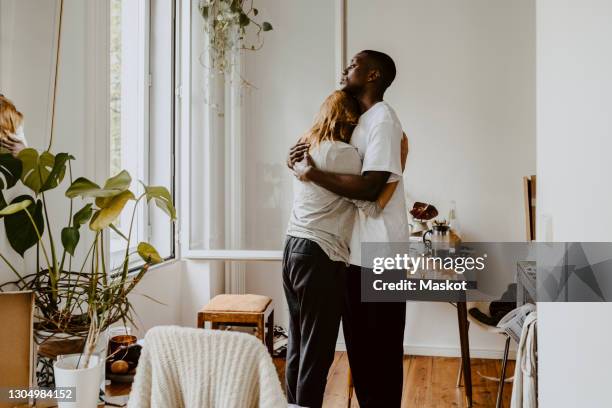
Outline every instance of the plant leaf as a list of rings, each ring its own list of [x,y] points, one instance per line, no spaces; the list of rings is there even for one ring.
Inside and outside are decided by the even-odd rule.
[[[235,13],[235,12],[242,11],[242,7],[241,2],[240,0],[231,0],[230,6],[230,10]]]
[[[117,219],[128,201],[136,199],[134,195],[131,191],[127,190],[127,191],[122,192],[111,199],[105,207],[95,212],[90,222],[89,227],[91,230],[98,231],[107,227]]]
[[[22,182],[38,195],[42,186],[46,180],[50,173],[54,163],[53,155],[47,152],[43,152],[43,154],[39,156],[38,152],[32,148],[26,148],[21,151],[18,156],[22,163],[23,167],[21,178]]]
[[[21,177],[22,182],[37,194],[43,191],[55,188],[63,179],[65,172],[65,162],[74,157],[66,153],[60,153],[57,159],[54,155],[47,151],[42,152],[40,156],[35,149],[29,148],[23,150],[19,153],[18,157],[21,162],[23,167]]]
[[[123,170],[115,176],[108,179],[105,183],[104,188],[102,188],[97,184],[83,177],[77,178],[71,185],[65,193],[67,197],[72,198],[78,197],[85,198],[91,197],[102,198],[109,198],[114,197],[128,189],[131,183],[131,177],[127,171]],[[96,204],[100,207],[104,207],[105,205]],[[107,201],[102,201],[100,202],[104,203]]]
[[[74,252],[79,241],[80,235],[78,227],[67,227],[62,229],[61,234],[62,245],[65,249],[70,255],[74,256]]]
[[[199,8],[202,16],[206,21],[208,19],[209,11],[209,7],[207,6],[203,6]]]
[[[24,253],[38,242],[38,237],[35,229],[25,211],[21,211],[8,215],[4,217],[4,221],[7,238],[12,248],[23,257]],[[21,195],[12,200],[11,204],[16,204],[26,200],[31,203],[27,209],[34,221],[41,235],[44,233],[44,224],[42,200],[35,201],[31,196],[25,195]]]
[[[0,177],[0,189],[10,188],[14,186],[19,179],[22,173],[22,163],[19,159],[15,158],[9,152],[4,154],[0,154],[0,175],[3,177]]]
[[[162,210],[170,216],[171,220],[176,220],[176,210],[173,204],[171,196],[169,192],[165,187],[161,186],[147,186],[143,184],[147,198],[147,202],[154,200],[156,206]]]
[[[137,247],[137,251],[140,256],[146,263],[153,264],[161,263],[163,260],[155,248],[150,244],[146,242],[140,242]]]
[[[262,29],[264,32],[273,30],[273,26],[268,22],[263,22],[262,27]]]
[[[82,197],[81,198],[91,197],[95,197],[94,193],[100,191],[100,187],[95,183],[83,177],[80,177],[73,181],[73,182],[67,190],[65,194],[68,198]]]
[[[103,208],[107,207],[112,200],[114,196],[110,196],[112,197],[96,197],[95,202],[96,206],[99,208]]]
[[[106,180],[104,187],[105,190],[116,190],[120,192],[127,190],[130,186],[132,180],[130,174],[126,170],[122,170],[121,172],[114,176]]]
[[[1,217],[14,214],[28,207],[32,204],[32,200],[25,200],[17,203],[6,206],[1,210],[0,211],[0,217]]]
[[[51,171],[44,182],[40,189],[41,192],[47,191],[56,187],[61,183],[65,174],[66,168],[66,162],[69,160],[75,160],[74,156],[67,153],[59,153],[54,157],[53,166]]]
[[[73,226],[77,228],[86,223],[91,217],[93,212],[91,203],[88,203],[76,213],[74,214],[73,219]]]
[[[239,26],[241,27],[245,27],[249,25],[251,21],[249,17],[244,13],[242,11],[239,16]]]

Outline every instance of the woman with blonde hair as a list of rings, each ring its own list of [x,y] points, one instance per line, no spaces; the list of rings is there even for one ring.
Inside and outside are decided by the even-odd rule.
[[[316,408],[322,405],[328,371],[333,359],[342,312],[346,278],[346,267],[349,262],[349,244],[356,212],[358,207],[369,216],[376,216],[391,198],[397,184],[389,183],[375,202],[352,200],[337,195],[313,183],[295,180],[293,207],[288,226],[283,258],[283,285],[289,308],[290,319],[286,369],[286,391],[290,406],[295,406]],[[309,153],[318,168],[332,172],[348,174],[361,174],[362,162],[357,149],[348,143],[360,117],[360,109],[357,101],[344,91],[335,91],[325,99],[312,127],[301,137],[300,142],[310,144]]]
[[[18,111],[13,103],[8,99],[4,95],[0,94],[0,153],[4,153],[8,152],[16,157],[20,151],[24,149],[27,145],[23,129],[23,115]]]

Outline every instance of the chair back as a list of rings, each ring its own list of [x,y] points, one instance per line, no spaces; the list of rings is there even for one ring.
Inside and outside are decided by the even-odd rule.
[[[214,330],[207,330],[170,326],[161,326],[150,329],[146,336],[128,406],[141,408],[162,406],[185,407],[216,407],[233,408],[262,407],[287,407],[287,402],[283,395],[277,373],[271,358],[263,344],[256,337],[244,333]]]

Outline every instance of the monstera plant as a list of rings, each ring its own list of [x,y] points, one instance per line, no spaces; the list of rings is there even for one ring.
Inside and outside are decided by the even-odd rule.
[[[153,203],[173,221],[177,218],[170,193],[165,187],[143,185],[143,192],[137,197],[131,189],[132,180],[128,172],[123,171],[105,181],[102,186],[82,177],[72,180],[71,161],[76,159],[68,153],[53,154],[47,150],[41,153],[34,149],[25,149],[15,158],[8,154],[0,154],[0,213],[8,241],[13,250],[22,257],[29,256],[36,257],[35,270],[21,271],[1,252],[0,259],[15,275],[15,280],[2,285],[2,289],[34,290],[35,294],[36,313],[35,328],[37,332],[52,336],[58,333],[74,336],[86,337],[93,320],[100,331],[118,321],[132,322],[132,308],[128,296],[152,264],[163,261],[153,246],[146,242],[132,243],[132,230],[137,207],[145,203]],[[105,256],[108,252],[104,238],[111,228],[125,241],[124,256],[118,265],[109,268]],[[56,218],[50,216],[49,192],[68,184],[63,182],[68,174],[69,186],[65,191],[67,215]],[[114,224],[131,200],[134,204],[128,231],[125,235]],[[138,271],[130,271],[131,260],[137,253],[145,261]],[[7,203],[5,191],[14,189],[20,191],[30,190],[28,194],[20,194]],[[59,240],[54,234],[57,223],[64,223]],[[85,255],[76,256],[79,245],[85,245]],[[84,228],[88,228],[92,233],[82,235]],[[87,243],[82,242],[81,235],[87,236]],[[54,209],[59,207],[54,200]]]

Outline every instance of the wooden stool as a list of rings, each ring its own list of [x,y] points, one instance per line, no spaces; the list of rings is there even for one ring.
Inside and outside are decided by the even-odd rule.
[[[197,327],[204,328],[207,321],[211,322],[211,329],[218,329],[220,324],[226,325],[256,327],[257,331],[256,334],[268,348],[268,350],[272,355],[273,346],[274,312],[271,303],[272,299],[266,296],[247,294],[242,295],[222,294],[214,297],[198,314]],[[265,325],[268,329],[267,334],[265,332]]]

